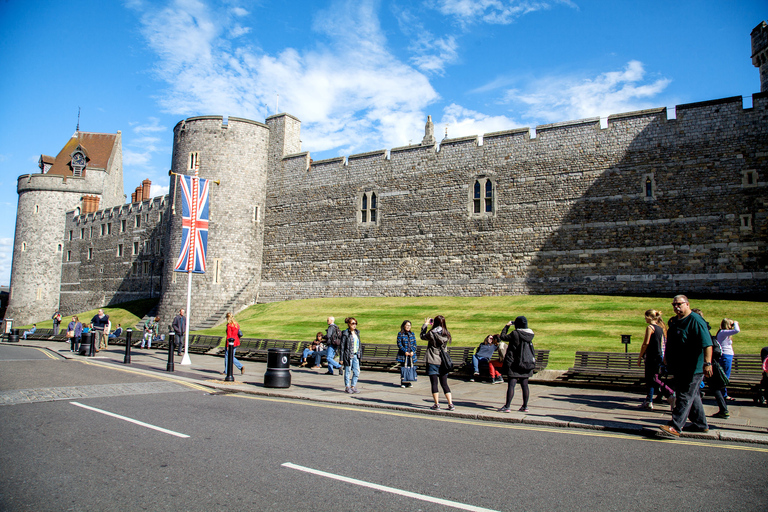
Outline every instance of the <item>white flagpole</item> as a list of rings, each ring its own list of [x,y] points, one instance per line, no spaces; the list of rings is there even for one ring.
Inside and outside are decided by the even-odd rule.
[[[191,311],[190,312],[191,300],[191,286],[192,272],[188,271],[188,279],[187,302],[186,314],[185,323],[186,321],[185,328],[184,353],[182,360],[180,364],[183,365],[191,365],[191,361],[188,352],[189,328],[189,322]]]

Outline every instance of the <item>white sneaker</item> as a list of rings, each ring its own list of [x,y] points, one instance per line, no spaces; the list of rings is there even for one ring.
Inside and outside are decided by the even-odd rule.
[[[653,410],[653,406],[652,402],[648,401],[649,400],[644,400],[640,407],[641,409],[652,410]]]

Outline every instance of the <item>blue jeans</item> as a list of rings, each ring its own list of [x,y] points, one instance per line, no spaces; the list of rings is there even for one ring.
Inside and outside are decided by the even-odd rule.
[[[481,361],[488,363],[490,362],[490,358],[481,357],[477,357],[476,355],[472,355],[472,360],[474,368],[474,373],[479,374],[479,365]]]
[[[723,369],[727,377],[730,379],[731,371],[732,367],[733,355],[722,354],[720,358],[719,362]],[[728,396],[727,392],[727,388],[723,388],[722,391],[723,396],[726,397]]]
[[[671,425],[680,432],[686,424],[686,418],[689,419],[694,426],[700,429],[706,429],[708,427],[700,394],[699,387],[703,380],[704,373],[689,375],[675,375],[675,386],[676,402],[675,407],[672,412]]]
[[[235,356],[237,348],[238,347],[233,347],[233,359],[234,365],[238,370],[242,370],[243,366],[238,360]],[[227,370],[227,363],[228,353],[229,347],[225,347],[225,374]]]
[[[328,373],[333,373],[333,368],[337,369],[342,366],[334,360],[334,358],[336,351],[335,347],[328,345],[327,352],[326,356],[328,365]]]
[[[316,365],[316,366],[320,363],[317,363],[318,359],[317,355],[317,352],[312,350],[308,348],[303,349],[302,358],[302,362],[305,362],[309,356],[314,355],[315,355]]]
[[[344,377],[345,387],[355,387],[357,383],[359,377],[360,369],[359,365],[359,361],[356,355],[352,355],[350,363],[351,364],[344,367]],[[352,373],[351,384],[350,381],[350,373]]]

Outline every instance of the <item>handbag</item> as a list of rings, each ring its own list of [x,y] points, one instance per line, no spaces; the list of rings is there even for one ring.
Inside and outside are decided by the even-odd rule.
[[[729,380],[724,370],[720,364],[716,361],[712,361],[713,376],[708,379],[708,383],[712,389],[721,389],[729,385]]]
[[[69,338],[74,338],[74,331],[72,330],[68,330],[66,334],[66,337]]]
[[[400,369],[401,375],[401,382],[417,382],[417,373],[416,368],[413,363],[413,356],[406,356],[405,361],[403,365]],[[410,360],[410,366],[408,364]]]
[[[440,368],[442,371],[449,372],[453,371],[454,365],[452,360],[449,354],[443,346],[440,350],[440,354],[441,362]]]

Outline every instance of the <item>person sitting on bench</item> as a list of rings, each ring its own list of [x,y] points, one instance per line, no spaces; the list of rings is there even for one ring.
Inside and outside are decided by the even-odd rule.
[[[496,335],[488,335],[478,347],[477,351],[472,357],[472,361],[474,369],[474,375],[471,381],[474,381],[478,379],[480,375],[479,367],[481,362],[488,365],[491,381],[494,384],[503,382],[502,376],[490,362],[493,355],[498,349],[498,340]]]
[[[323,355],[327,355],[327,350],[325,350],[322,342],[323,334],[321,331],[316,334],[316,339],[312,342],[310,347],[303,350],[300,366],[308,366],[307,358],[310,356],[314,356],[315,363],[312,369],[317,369],[321,368],[321,358]]]

